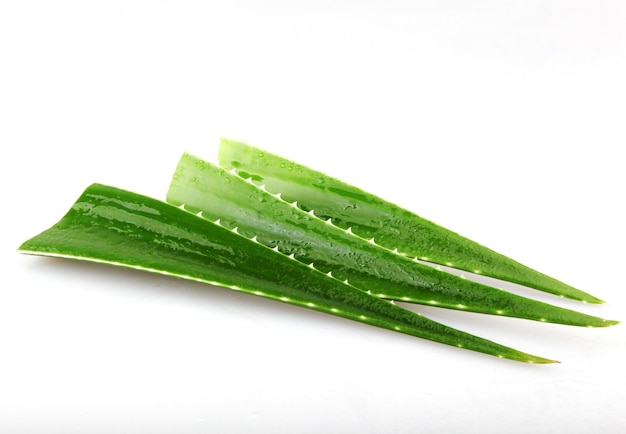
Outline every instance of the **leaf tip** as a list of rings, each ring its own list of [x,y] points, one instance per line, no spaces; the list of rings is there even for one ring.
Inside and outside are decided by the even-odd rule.
[[[604,326],[607,327],[616,326],[614,325],[620,324],[621,321],[617,320],[604,320]]]

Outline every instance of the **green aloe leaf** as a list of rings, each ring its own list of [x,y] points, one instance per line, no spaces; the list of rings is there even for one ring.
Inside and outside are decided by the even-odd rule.
[[[600,299],[530,268],[398,206],[350,185],[300,164],[243,143],[229,140],[222,140],[219,151],[219,163],[226,168],[233,168],[243,177],[264,185],[271,193],[281,193],[283,198],[290,202],[295,201],[305,210],[315,210],[316,215],[324,219],[331,218],[333,223],[365,239],[375,239],[376,243],[387,248],[421,260],[524,285],[545,292],[589,303],[604,303]]]
[[[328,277],[322,273],[228,229],[169,204],[137,194],[104,185],[94,184],[88,188],[59,222],[49,229],[25,242],[18,250],[22,253],[70,258],[111,264],[203,282],[284,302],[418,337],[517,361],[533,363],[551,363],[555,361],[530,355],[451,328],[372,296],[349,285]]]
[[[489,314],[508,316],[547,322],[590,327],[604,327],[617,323],[533,300],[456,276],[420,263],[352,235],[346,231],[316,217],[314,211],[306,212],[234,174],[186,153],[180,160],[167,195],[167,201],[177,206],[182,205],[193,213],[202,212],[202,216],[211,220],[218,220],[227,228],[236,228],[239,233],[319,270],[341,280],[347,279],[354,286],[381,298]]]

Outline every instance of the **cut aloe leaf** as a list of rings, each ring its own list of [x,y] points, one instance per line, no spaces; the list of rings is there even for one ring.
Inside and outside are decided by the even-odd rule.
[[[381,298],[489,314],[507,316],[563,324],[592,327],[603,327],[615,324],[614,322],[533,300],[462,278],[420,263],[352,235],[348,232],[316,217],[314,211],[305,212],[297,207],[234,174],[186,153],[179,162],[167,195],[167,201],[195,213],[201,212],[202,216],[210,220],[218,220],[227,228],[236,228],[239,233],[332,276],[342,281],[346,279],[354,286]]]
[[[243,143],[222,139],[218,157],[220,165],[228,169],[233,168],[243,177],[264,185],[271,193],[279,193],[288,201],[295,201],[305,210],[314,209],[317,216],[324,219],[331,218],[333,223],[365,239],[375,239],[376,243],[387,248],[418,259],[519,284],[549,293],[576,300],[591,303],[604,303],[600,299],[521,264],[507,257],[376,196],[300,164]]]
[[[555,361],[530,355],[451,328],[372,296],[336,280],[236,233],[169,204],[130,192],[94,183],[87,189],[62,219],[54,226],[24,243],[18,250],[23,253],[76,259],[111,264],[193,280],[252,294],[338,316],[398,332],[499,357],[530,363],[551,363]]]

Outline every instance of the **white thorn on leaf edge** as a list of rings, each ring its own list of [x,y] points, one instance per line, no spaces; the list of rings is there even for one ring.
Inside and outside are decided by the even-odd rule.
[[[221,226],[221,222],[219,218],[214,222],[214,223],[219,226]]]
[[[231,231],[238,234],[239,233],[238,231],[238,227],[234,227]]]
[[[312,216],[312,217],[316,217],[316,216],[313,209],[312,208],[309,212],[308,210],[308,214]]]
[[[251,240],[251,241],[259,243],[258,242],[257,237],[256,235],[252,237]]]
[[[290,253],[292,254],[288,255],[288,257],[295,260],[295,255],[294,253]]]
[[[354,235],[352,231],[351,227],[348,227],[346,230],[347,233]]]

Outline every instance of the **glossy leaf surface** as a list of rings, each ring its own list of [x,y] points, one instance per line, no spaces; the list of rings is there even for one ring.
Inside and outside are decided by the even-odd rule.
[[[51,228],[25,242],[18,250],[22,253],[70,258],[111,264],[203,282],[300,306],[406,334],[513,360],[534,363],[550,363],[554,361],[530,355],[448,327],[370,295],[238,234],[234,231],[211,222],[169,204],[130,192],[94,183],[88,188],[61,220]]]
[[[180,160],[167,195],[167,200],[177,206],[184,204],[185,208],[195,213],[201,211],[203,216],[211,220],[219,219],[222,225],[236,229],[239,233],[277,250],[336,278],[342,280],[346,279],[354,286],[381,298],[482,313],[515,317],[547,322],[581,326],[605,327],[616,323],[533,300],[462,278],[417,262],[350,234],[346,231],[316,217],[315,210],[306,212],[232,173],[186,153]]]
[[[598,298],[521,264],[507,257],[423,218],[409,211],[346,183],[300,164],[243,143],[229,140],[222,140],[219,151],[219,163],[226,168],[234,168],[244,179],[249,177],[256,183],[265,185],[268,191],[281,194],[284,199],[290,202],[295,201],[305,210],[314,209],[317,216],[323,219],[331,218],[334,224],[344,229],[350,228],[353,233],[365,239],[374,239],[377,244],[418,259],[523,285],[560,296],[591,303],[603,303]]]

